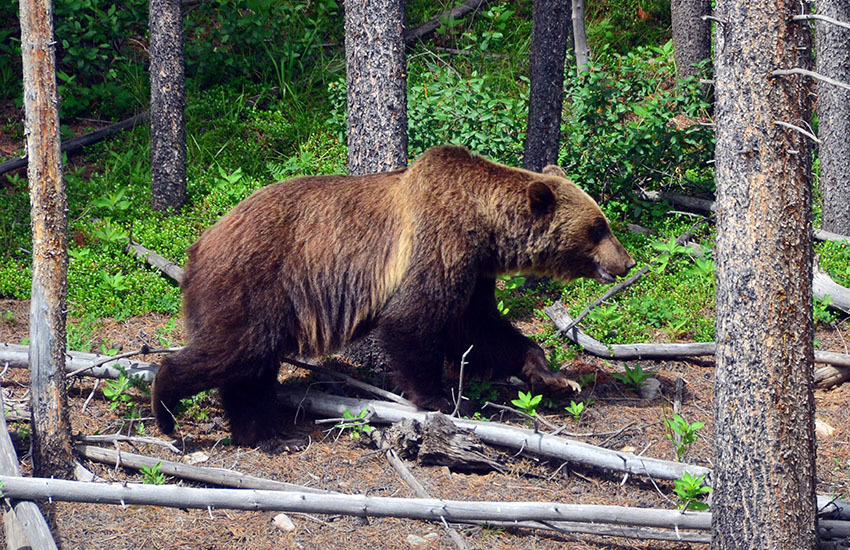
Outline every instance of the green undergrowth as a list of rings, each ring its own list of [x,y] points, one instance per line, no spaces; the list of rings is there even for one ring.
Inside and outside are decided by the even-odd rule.
[[[180,307],[180,290],[154,270],[123,252],[128,237],[182,265],[186,249],[203,231],[255,189],[296,175],[345,173],[345,87],[340,6],[332,0],[307,3],[235,0],[213,0],[187,14],[188,206],[176,217],[151,210],[148,129],[143,126],[91,147],[65,164],[69,206],[69,346],[87,350],[101,320],[155,312],[176,315]],[[581,328],[604,342],[712,340],[714,299],[713,228],[669,211],[669,206],[638,199],[638,188],[708,195],[713,191],[713,173],[708,162],[714,150],[706,104],[695,80],[676,83],[669,37],[662,21],[663,4],[607,0],[589,12],[589,32],[595,55],[590,71],[577,76],[572,58],[567,60],[560,162],[571,177],[599,200],[617,235],[642,268],[654,261],[651,271],[634,285],[611,298],[582,321]],[[461,21],[446,20],[427,45],[416,45],[408,55],[409,151],[411,159],[432,145],[455,142],[510,166],[521,164],[527,114],[530,7],[500,0]],[[62,0],[57,28],[87,22],[108,23],[89,36],[81,25],[66,32],[95,43],[87,50],[62,45],[60,67],[65,73],[65,110],[124,115],[145,107],[148,86],[131,39],[109,41],[114,34],[138,35],[146,14],[138,0],[111,10],[100,0]],[[550,360],[555,366],[575,352],[553,330],[541,311],[554,300],[563,300],[574,316],[609,287],[589,280],[532,285],[509,279],[500,285],[499,308],[514,320],[539,320],[544,329],[535,337],[554,350]],[[0,298],[27,299],[30,292],[30,222],[25,176],[12,174],[0,179]],[[842,285],[850,284],[850,246],[819,242],[820,265]],[[409,28],[449,6],[417,1],[408,3]],[[674,246],[671,240],[688,229],[702,248],[698,251]],[[16,66],[0,54],[0,83],[17,79]],[[19,51],[13,35],[0,33],[0,53]],[[651,232],[648,236],[627,230],[626,223],[637,223]],[[15,121],[3,123],[2,132],[23,133]],[[638,14],[628,25],[616,12]],[[118,49],[113,59],[106,55],[106,42]]]

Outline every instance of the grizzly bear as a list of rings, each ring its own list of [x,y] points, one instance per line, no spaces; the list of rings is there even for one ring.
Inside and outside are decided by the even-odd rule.
[[[234,442],[249,445],[276,433],[269,419],[280,362],[284,357],[323,357],[371,332],[389,359],[397,387],[414,403],[427,409],[445,408],[450,404],[440,385],[445,360],[456,364],[470,345],[474,345],[467,359],[470,371],[501,377],[517,374],[534,386],[565,387],[572,382],[550,371],[543,350],[513,327],[497,310],[494,292],[497,275],[524,272],[568,280],[583,276],[607,283],[627,273],[635,262],[612,234],[608,222],[593,199],[565,177],[558,167],[547,167],[542,174],[501,165],[451,145],[429,149],[407,168],[375,175],[302,177],[264,187],[234,207],[190,247],[182,287],[188,344],[179,352],[164,358],[151,392],[153,411],[160,429],[169,434],[175,425],[172,414],[179,399],[218,386]]]

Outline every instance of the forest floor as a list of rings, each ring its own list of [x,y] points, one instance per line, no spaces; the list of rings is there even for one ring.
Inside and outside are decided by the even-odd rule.
[[[290,514],[295,530],[281,531],[271,521],[277,513],[64,503],[55,503],[52,510],[55,535],[61,549],[140,549],[299,548],[308,549],[342,548],[363,549],[455,548],[442,525],[414,520]],[[121,444],[122,450],[178,461],[199,450],[209,459],[198,465],[226,468],[261,477],[351,494],[405,497],[415,496],[366,437],[357,439],[303,415],[285,416],[284,437],[253,448],[233,446],[217,398],[211,398],[204,406],[209,415],[183,416],[177,443],[181,456],[159,447]],[[573,374],[597,372],[596,386],[578,397],[595,400],[577,422],[565,411],[542,409],[540,414],[588,443],[670,460],[676,459],[674,448],[666,434],[663,419],[671,417],[673,388],[678,374],[686,380],[681,413],[690,422],[706,422],[686,458],[687,463],[711,466],[713,365],[684,362],[643,362],[644,370],[652,370],[660,383],[660,393],[651,400],[642,399],[611,376],[621,365],[581,355],[567,371]],[[413,474],[436,499],[511,501],[549,501],[674,509],[672,483],[631,476],[583,468],[494,448],[503,471],[480,474],[457,473],[443,467],[409,464]],[[458,526],[470,548],[483,549],[632,549],[669,549],[708,548],[698,544],[597,537],[531,530]],[[847,496],[850,489],[850,384],[827,391],[816,391],[817,418],[836,429],[831,435],[818,435],[818,493]],[[99,388],[84,410],[96,380],[81,377],[68,388],[73,434],[115,434],[126,422],[119,409],[113,410]],[[103,323],[94,334],[94,350],[100,341],[135,350],[170,319],[164,315],[150,315]],[[0,342],[18,343],[27,336],[28,302],[0,299]],[[2,378],[5,405],[27,402],[27,372],[10,368]],[[818,330],[820,349],[846,352],[845,344],[850,338],[847,321]],[[27,422],[9,422],[25,474],[31,473]],[[97,475],[110,480],[141,481],[138,472],[83,460],[83,464]],[[297,383],[308,375],[304,371],[283,368],[279,379]],[[147,398],[137,390],[135,403],[143,418],[151,416]],[[499,383],[500,402],[508,404],[517,389]],[[541,329],[539,320],[518,323],[526,333]],[[145,436],[163,437],[148,417]],[[523,419],[507,414],[502,420],[522,425]],[[501,413],[487,408],[482,414],[498,419]],[[173,340],[180,342],[183,336],[178,327]],[[166,483],[197,484],[169,478]]]

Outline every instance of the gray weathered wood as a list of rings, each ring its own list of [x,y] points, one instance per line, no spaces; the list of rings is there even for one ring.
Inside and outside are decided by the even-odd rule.
[[[155,267],[172,280],[179,284],[182,280],[184,274],[184,270],[174,262],[167,259],[159,254],[148,249],[140,244],[130,240],[129,244],[124,248],[125,252]]]
[[[414,29],[404,32],[404,42],[409,46],[429,35],[435,31],[442,25],[444,20],[460,19],[468,14],[477,10],[490,0],[467,0],[454,7],[441,13],[422,25]]]
[[[648,475],[658,479],[677,480],[687,471],[695,475],[709,474],[709,468],[646,457],[599,447],[506,424],[451,418],[452,422],[460,428],[468,430],[486,443],[522,450],[541,456],[556,458],[577,464],[637,475]],[[314,414],[329,417],[342,417],[346,410],[355,414],[366,408],[373,413],[370,422],[391,423],[411,418],[423,423],[427,413],[392,403],[334,396],[314,391],[305,394],[303,389],[296,390],[281,386],[277,393],[278,398],[288,406],[302,408]]]
[[[108,464],[115,465],[120,461],[121,466],[138,470],[144,467],[153,467],[160,463],[160,472],[167,475],[226,487],[244,489],[256,489],[290,491],[298,491],[308,493],[330,493],[332,492],[273,480],[260,478],[235,471],[221,468],[203,467],[192,466],[178,462],[163,460],[147,456],[88,445],[76,445],[75,450],[87,459]]]
[[[711,0],[671,0],[671,9],[672,36],[677,75],[680,79],[692,76],[699,76],[695,64],[707,59],[711,56],[711,21],[702,20],[702,16],[711,14]]]
[[[34,548],[47,550],[57,548],[48,525],[36,504],[31,501],[25,500],[3,499],[3,523],[5,530],[6,547],[10,550],[22,550],[26,548]],[[8,432],[4,416],[0,415],[0,474],[4,475],[20,477],[21,473],[16,452]],[[0,392],[0,410],[5,410],[1,390]]]
[[[128,377],[135,377],[146,382],[152,382],[158,365],[152,363],[127,359],[119,359],[86,371],[85,375],[100,378],[116,378],[121,374],[116,365],[124,369]],[[29,357],[28,346],[0,343],[0,366],[8,365],[14,368],[29,368]],[[66,351],[65,372],[69,373],[88,366],[95,362],[101,361],[109,357],[104,355],[72,351]]]
[[[574,327],[565,332],[565,336],[575,343],[579,345],[587,352],[599,357],[621,360],[652,359],[670,359],[692,357],[711,356],[715,354],[716,347],[714,342],[680,343],[656,344],[647,343],[629,344],[604,344],[586,334],[576,327]],[[572,323],[572,318],[562,303],[557,302],[543,310],[559,329],[569,327]],[[844,367],[850,367],[850,355],[835,352],[823,351],[814,351],[814,362]]]
[[[30,190],[32,237],[32,284],[29,327],[30,377],[33,423],[33,469],[40,475],[70,478],[74,475],[63,371],[66,336],[65,320],[67,288],[67,201],[62,172],[55,66],[55,42],[53,38],[53,13],[51,0],[20,0],[21,48],[23,60],[23,80],[28,162],[27,178]]]
[[[571,15],[577,70],[579,74],[588,69],[589,57],[590,53],[587,41],[585,21],[585,5],[584,0],[572,0],[572,6]]]

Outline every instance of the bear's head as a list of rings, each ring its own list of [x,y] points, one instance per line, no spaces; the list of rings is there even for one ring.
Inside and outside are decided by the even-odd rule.
[[[606,283],[614,282],[617,276],[625,276],[635,263],[618,239],[612,234],[608,221],[593,198],[568,179],[559,167],[550,164],[543,171],[543,176],[530,182],[527,188],[528,209],[532,216],[536,236],[531,243],[532,269],[563,280],[585,277]]]

